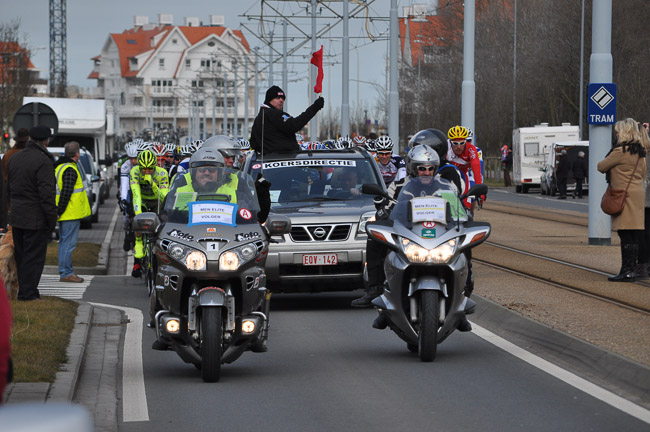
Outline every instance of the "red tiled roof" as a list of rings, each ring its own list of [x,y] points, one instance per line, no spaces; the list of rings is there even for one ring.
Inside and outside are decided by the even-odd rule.
[[[5,41],[0,41],[0,52],[4,53],[7,52],[12,53],[16,53],[23,52],[27,57],[27,69],[34,69],[35,67],[28,56],[29,53],[30,52],[20,46],[20,44],[14,41],[7,42]],[[0,57],[0,67],[4,65]],[[15,59],[15,56],[11,56],[10,58]]]
[[[87,78],[88,79],[95,79],[99,78],[99,75],[97,71],[92,71]]]

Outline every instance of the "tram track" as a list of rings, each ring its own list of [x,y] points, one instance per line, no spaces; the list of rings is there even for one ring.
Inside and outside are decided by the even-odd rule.
[[[605,278],[609,273],[596,269],[500,244],[488,241],[480,247],[473,250],[473,261],[508,273],[541,282],[548,285],[592,298],[650,316],[650,284],[645,282],[611,284]]]

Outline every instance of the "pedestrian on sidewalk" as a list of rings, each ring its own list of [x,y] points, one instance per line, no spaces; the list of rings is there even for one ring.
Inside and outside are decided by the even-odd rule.
[[[568,178],[571,168],[571,164],[568,158],[566,149],[561,149],[560,155],[555,173],[559,195],[558,199],[567,199],[567,182]]]
[[[643,179],[646,174],[646,152],[642,144],[639,126],[635,120],[629,118],[616,122],[614,129],[616,133],[616,138],[611,149],[603,160],[597,163],[598,172],[606,173],[606,180],[613,189],[627,189],[627,194],[622,212],[616,216],[612,216],[612,229],[617,230],[620,238],[622,263],[619,274],[608,278],[611,282],[634,282],[636,278],[635,270],[639,253],[640,242],[644,232],[644,215],[645,193],[643,185]]]
[[[56,198],[59,227],[59,244],[58,259],[60,282],[82,283],[84,279],[76,275],[72,267],[72,252],[76,248],[81,219],[91,215],[90,205],[84,187],[82,177],[77,166],[80,156],[80,146],[78,142],[72,141],[64,144],[64,155],[55,164],[55,174],[57,185],[57,193]]]
[[[646,152],[646,170],[643,184],[645,191],[644,224],[644,231],[643,236],[640,241],[638,263],[635,271],[636,275],[636,280],[646,280],[650,279],[648,269],[650,262],[650,139],[648,136],[648,123],[644,123],[640,128],[641,138],[641,142]]]
[[[513,163],[512,156],[512,150],[508,146],[504,144],[501,148],[501,159],[503,168],[504,178],[504,186],[508,187],[512,186],[511,173]]]
[[[573,194],[573,198],[583,199],[583,190],[582,188],[584,179],[588,176],[588,165],[583,151],[579,151],[576,160],[573,162],[571,170],[573,177],[575,180],[575,188]]]
[[[53,156],[47,151],[51,130],[45,126],[35,126],[30,129],[30,139],[24,149],[13,156],[8,165],[8,197],[11,210],[10,225],[12,226],[18,277],[18,300],[27,301],[40,299],[38,288],[45,262],[48,240],[56,225],[57,209],[55,200],[56,192],[56,184],[53,172]]]

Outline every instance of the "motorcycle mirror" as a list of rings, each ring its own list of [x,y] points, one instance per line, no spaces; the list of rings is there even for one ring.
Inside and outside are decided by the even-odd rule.
[[[265,223],[265,225],[271,236],[278,235],[288,234],[291,230],[291,221],[289,217],[282,215],[269,215]]]
[[[466,193],[459,198],[464,201],[467,197],[473,196],[477,197],[478,196],[487,195],[488,191],[488,186],[484,184],[478,184],[473,186],[469,189],[467,193]]]
[[[390,199],[389,195],[387,193],[380,185],[376,184],[362,184],[361,191],[362,193],[366,194],[375,195],[379,195],[386,198]]]
[[[138,232],[142,232],[149,235],[153,235],[157,232],[160,225],[160,221],[156,213],[152,212],[144,212],[137,215],[134,219],[132,223],[132,227],[133,231]]]

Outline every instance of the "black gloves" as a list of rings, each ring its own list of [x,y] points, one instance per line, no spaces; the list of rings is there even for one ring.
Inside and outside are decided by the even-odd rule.
[[[313,104],[313,106],[317,108],[319,110],[323,108],[324,106],[324,99],[321,95],[321,97],[318,97]]]
[[[256,183],[256,188],[259,187],[264,189],[268,191],[269,190],[271,186],[271,182],[270,182],[262,176],[262,175],[261,171],[257,176]]]

